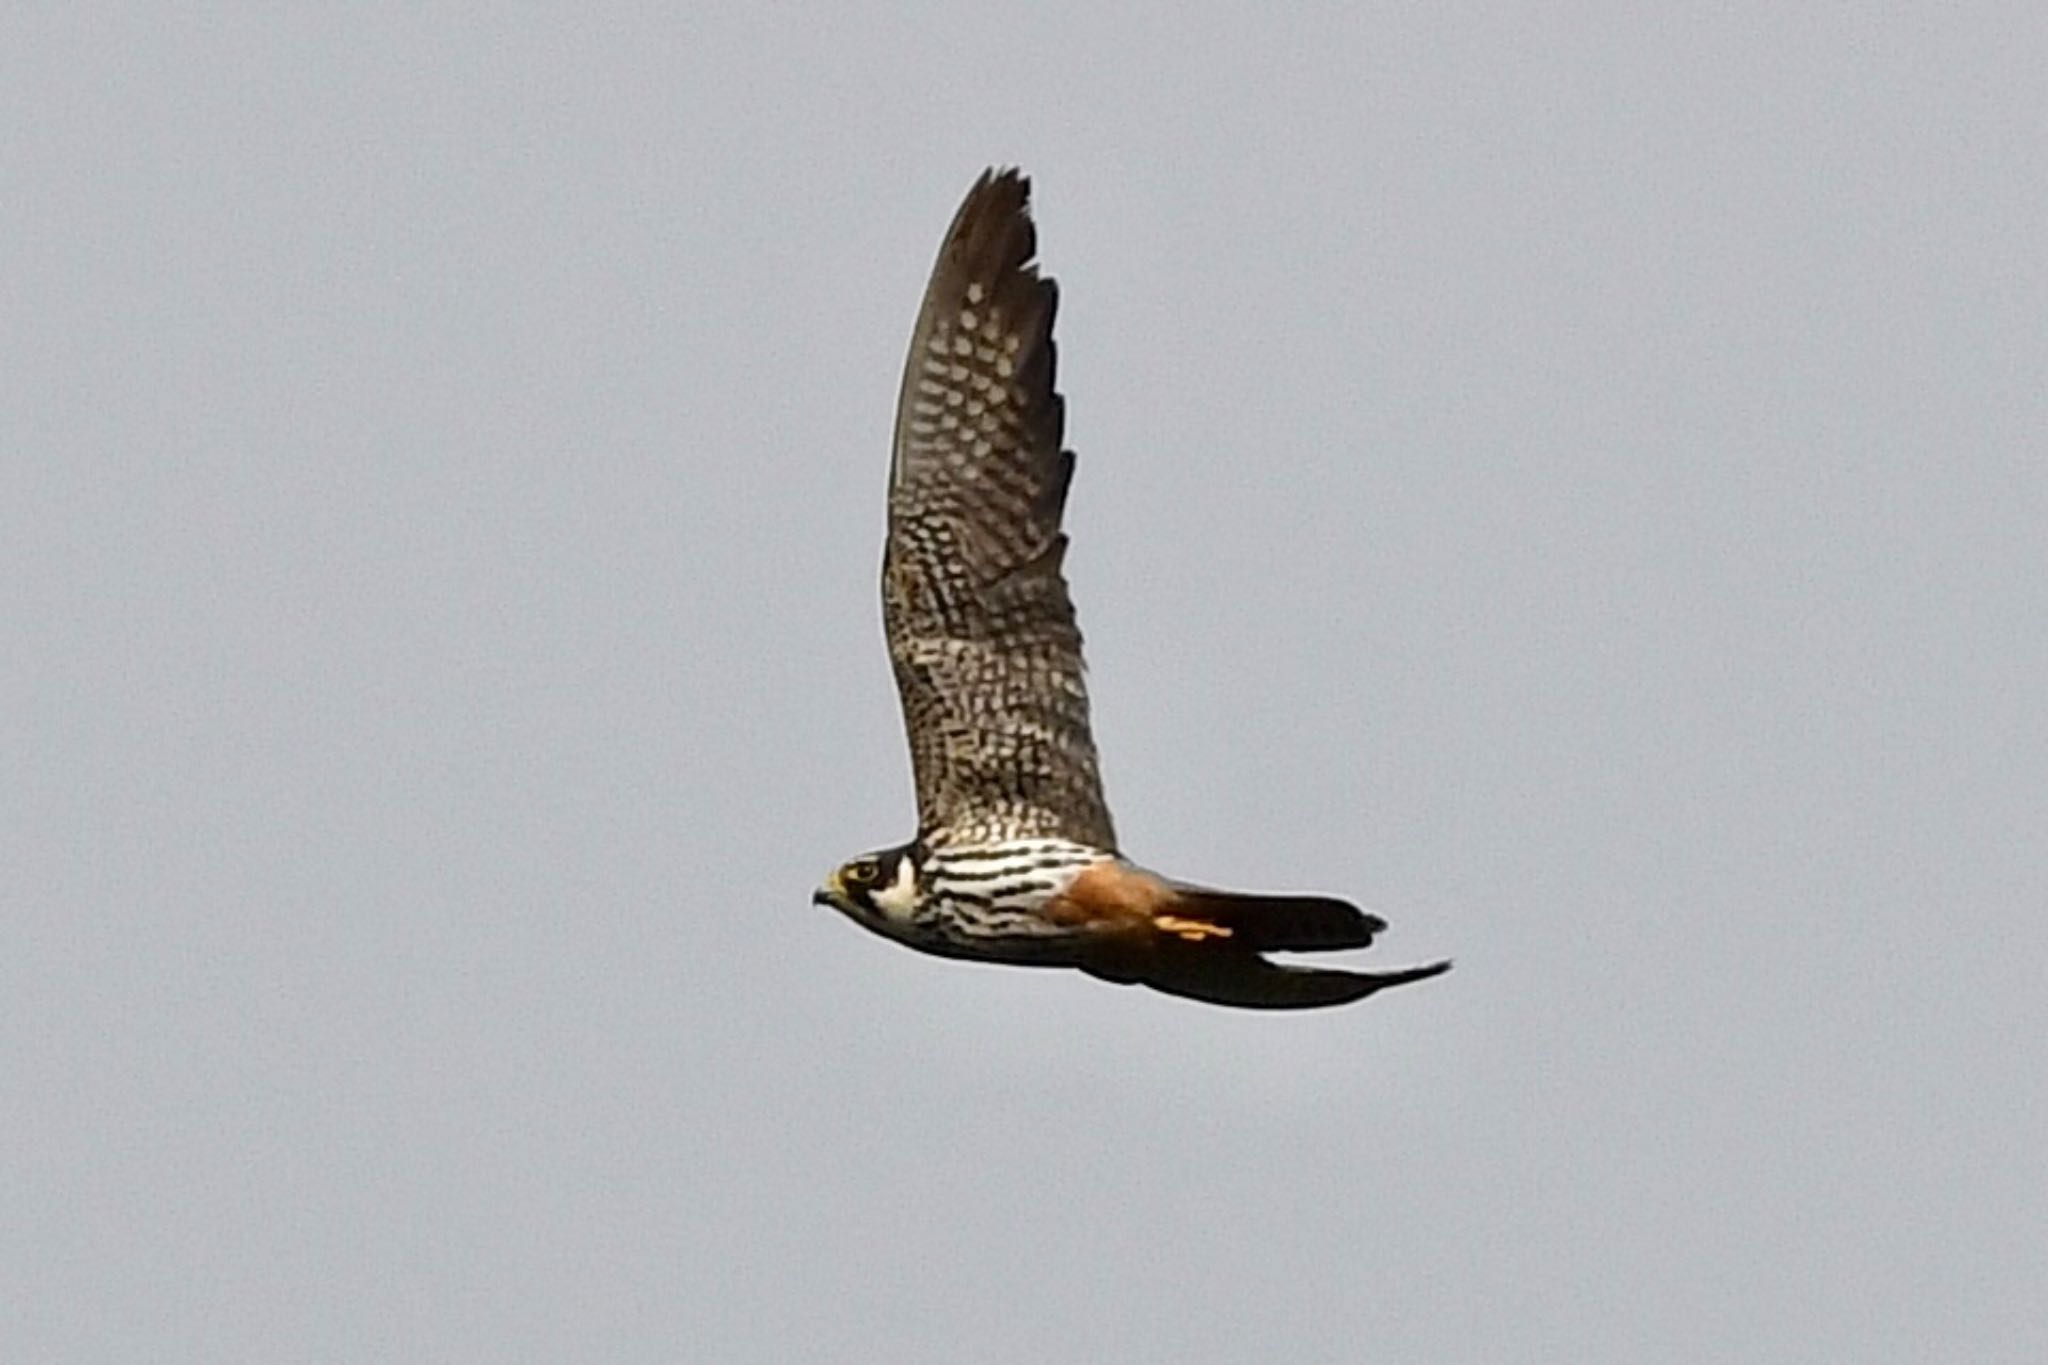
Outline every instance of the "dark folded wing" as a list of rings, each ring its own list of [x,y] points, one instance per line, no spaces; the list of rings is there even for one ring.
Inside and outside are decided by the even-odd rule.
[[[897,415],[883,578],[885,624],[912,752],[922,830],[967,839],[1058,836],[1113,850],[1115,838],[1101,790],[1084,685],[1081,640],[1060,564],[1067,540],[1059,528],[1074,457],[1062,448],[1063,404],[1055,389],[1055,284],[1037,275],[1027,180],[1013,171],[984,173],[963,202],[938,255],[907,358]]]

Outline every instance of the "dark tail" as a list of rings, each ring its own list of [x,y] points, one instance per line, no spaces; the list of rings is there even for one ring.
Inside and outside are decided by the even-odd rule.
[[[1386,926],[1383,920],[1339,899],[1311,896],[1244,894],[1176,884],[1177,898],[1168,913],[1176,917],[1207,922],[1229,930],[1229,945],[1254,952],[1343,950],[1367,947]]]

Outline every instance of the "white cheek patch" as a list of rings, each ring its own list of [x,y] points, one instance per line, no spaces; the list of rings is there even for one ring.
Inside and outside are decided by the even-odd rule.
[[[903,921],[909,918],[917,900],[916,869],[908,857],[899,860],[894,880],[887,886],[870,892],[870,900],[882,915],[892,920]]]

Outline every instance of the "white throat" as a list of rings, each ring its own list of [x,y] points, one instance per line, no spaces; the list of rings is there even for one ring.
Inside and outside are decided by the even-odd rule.
[[[895,878],[891,883],[870,893],[870,900],[884,917],[894,923],[908,923],[917,899],[916,870],[908,855],[898,860]]]

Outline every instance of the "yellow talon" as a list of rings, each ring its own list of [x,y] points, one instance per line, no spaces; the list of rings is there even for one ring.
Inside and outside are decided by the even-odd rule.
[[[1189,919],[1171,915],[1156,915],[1153,922],[1156,928],[1163,932],[1174,934],[1190,942],[1199,942],[1211,937],[1220,938],[1230,937],[1233,931],[1229,928],[1205,921]]]

